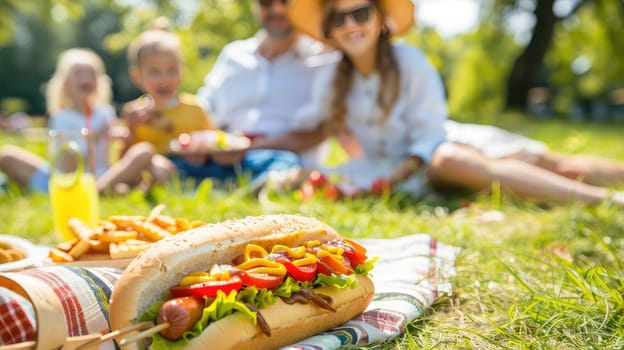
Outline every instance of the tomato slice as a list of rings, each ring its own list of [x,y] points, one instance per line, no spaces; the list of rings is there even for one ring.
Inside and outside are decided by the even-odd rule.
[[[294,265],[290,260],[286,259],[281,259],[277,261],[281,263],[286,267],[289,275],[293,277],[296,281],[307,282],[311,281],[315,278],[317,271],[317,263],[300,266]]]
[[[275,288],[281,284],[284,279],[285,274],[284,276],[261,273],[251,273],[247,272],[240,275],[241,280],[243,285],[248,286],[253,286],[257,288],[263,288],[270,289]]]
[[[241,290],[243,283],[240,276],[234,276],[229,279],[224,281],[210,281],[192,284],[187,286],[175,286],[170,288],[170,292],[173,297],[193,296],[198,297],[216,297],[217,291],[221,290],[228,295],[232,290]]]

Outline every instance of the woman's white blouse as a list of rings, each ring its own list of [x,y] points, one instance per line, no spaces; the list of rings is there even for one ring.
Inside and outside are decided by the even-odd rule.
[[[379,74],[375,73],[366,77],[356,72],[353,78],[352,89],[347,98],[347,107],[346,126],[357,137],[366,157],[383,159],[388,158],[396,160],[409,156],[419,156],[425,163],[429,162],[434,151],[446,138],[444,122],[447,118],[447,108],[443,84],[437,72],[430,64],[425,56],[418,48],[401,44],[394,44],[394,50],[400,73],[400,87],[399,96],[387,119],[383,121],[381,109],[377,104],[378,91],[382,88]],[[325,120],[330,117],[329,109],[331,101],[333,81],[337,65],[332,65],[315,79],[312,102],[300,110],[295,119],[298,130],[311,130],[316,128]]]

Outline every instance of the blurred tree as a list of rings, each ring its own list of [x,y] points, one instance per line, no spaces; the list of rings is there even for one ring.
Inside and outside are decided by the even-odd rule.
[[[78,17],[82,11],[82,1],[76,0],[59,0],[53,1],[47,0],[43,1],[31,0],[2,0],[0,3],[0,47],[10,43],[13,39],[18,27],[19,18],[25,16],[33,16],[38,19],[45,22],[51,22],[54,16],[64,16],[68,19]]]
[[[31,1],[19,2],[17,6],[11,8],[14,13],[10,23],[11,40],[0,47],[0,66],[12,68],[0,71],[0,81],[7,82],[0,85],[0,100],[11,99],[20,99],[26,102],[25,112],[33,114],[46,114],[44,93],[45,85],[54,70],[57,58],[60,52],[71,47],[89,47],[101,55],[114,82],[114,93],[118,94],[117,82],[127,80],[127,71],[125,67],[125,57],[111,53],[102,45],[104,38],[109,34],[122,28],[118,20],[126,8],[117,6],[115,1],[107,0],[91,1],[86,4],[69,1],[45,1],[40,3]]]
[[[494,13],[489,16],[489,21],[482,21],[475,31],[447,39],[442,38],[433,28],[423,27],[408,34],[404,39],[408,43],[419,47],[425,52],[431,62],[440,73],[444,81],[448,97],[449,112],[453,119],[468,121],[477,121],[485,123],[492,122],[504,107],[505,99],[505,90],[501,88],[504,84],[514,54],[519,49],[510,33],[500,30],[493,18],[498,15]]]
[[[607,94],[611,88],[622,88],[624,80],[624,63],[614,57],[623,57],[624,39],[624,0],[498,0],[482,3],[481,19],[478,27],[474,32],[461,35],[448,40],[446,45],[438,45],[431,51],[432,36],[424,28],[418,36],[409,36],[408,40],[423,48],[434,63],[442,59],[443,64],[436,64],[443,74],[449,96],[449,109],[454,118],[489,122],[504,108],[526,108],[529,89],[536,86],[548,86],[555,94],[555,111],[567,114],[576,99],[592,99]],[[519,18],[534,25],[525,33],[519,33],[511,24]]]
[[[27,112],[43,114],[45,110],[45,105],[42,95],[42,83],[48,79],[54,67],[56,56],[50,55],[50,51],[63,44],[63,37],[59,37],[52,28],[60,21],[66,21],[80,17],[83,13],[80,1],[76,0],[42,1],[2,0],[0,4],[0,67],[9,67],[0,71],[0,101],[9,100],[22,100]]]
[[[556,35],[557,26],[560,22],[570,19],[569,23],[574,22],[579,23],[577,13],[582,9],[589,7],[595,7],[603,10],[595,13],[601,21],[597,24],[609,31],[608,27],[621,22],[622,14],[624,10],[624,3],[620,0],[543,0],[539,1],[517,0],[497,0],[494,5],[496,13],[512,13],[518,11],[531,11],[534,19],[534,25],[528,43],[517,57],[507,79],[507,106],[515,108],[525,108],[529,89],[535,85],[538,76],[544,67],[544,59],[550,48]],[[591,46],[595,43],[583,42],[583,46]],[[611,21],[602,21],[604,15]],[[614,12],[603,11],[607,8]]]
[[[500,30],[490,22],[484,21],[479,26],[475,32],[459,36],[453,39],[448,47],[454,48],[449,57],[455,57],[454,63],[447,79],[449,95],[449,112],[454,119],[466,121],[476,121],[484,123],[493,123],[505,105],[505,90],[500,88],[504,85],[513,57],[513,53],[517,51],[517,45],[510,34]]]
[[[18,29],[11,44],[0,48],[0,66],[11,68],[0,70],[0,93],[0,100],[11,99],[22,99],[26,108],[25,112],[40,114],[45,113],[45,104],[43,96],[43,83],[49,79],[55,64],[55,58],[49,52],[60,45],[57,37],[47,24],[31,16],[20,13],[13,18],[13,25]]]
[[[557,25],[557,29],[552,46],[545,58],[545,67],[548,73],[547,80],[551,86],[557,87],[557,94],[554,103],[557,111],[564,112],[572,108],[575,100],[588,101],[595,103],[610,103],[608,95],[612,90],[624,87],[624,65],[619,57],[624,57],[624,3],[619,0],[602,0],[589,4],[577,12],[577,16],[568,18]],[[591,112],[591,106],[586,106],[585,112]]]

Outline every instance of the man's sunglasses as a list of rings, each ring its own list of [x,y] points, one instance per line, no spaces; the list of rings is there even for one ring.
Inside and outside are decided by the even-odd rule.
[[[286,5],[291,1],[289,0],[258,0],[258,2],[260,6],[265,8],[269,8],[276,2],[278,2],[282,4],[282,5]]]
[[[329,25],[334,28],[338,28],[344,26],[346,21],[346,17],[349,16],[354,21],[358,24],[364,24],[369,20],[371,11],[374,7],[371,5],[366,5],[366,6],[354,9],[350,11],[344,12],[335,12],[330,15],[329,20]]]

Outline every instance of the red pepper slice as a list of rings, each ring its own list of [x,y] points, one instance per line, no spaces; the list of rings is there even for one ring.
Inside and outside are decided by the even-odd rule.
[[[170,292],[173,297],[193,296],[198,297],[216,297],[217,291],[222,290],[225,294],[229,294],[233,290],[241,290],[243,283],[240,276],[232,276],[229,280],[223,281],[210,281],[188,285],[189,286],[175,286],[170,288]]]
[[[300,266],[295,266],[290,260],[286,259],[281,259],[277,261],[281,263],[287,268],[288,274],[294,278],[295,280],[303,282],[307,282],[311,281],[315,278],[317,270],[317,263]]]

